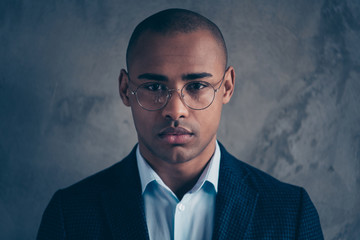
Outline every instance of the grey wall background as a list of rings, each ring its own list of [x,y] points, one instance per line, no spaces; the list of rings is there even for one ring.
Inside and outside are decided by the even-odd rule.
[[[357,239],[360,234],[360,61],[360,2],[356,0],[286,0],[192,1],[188,0],[120,1],[113,0],[99,1],[50,1],[2,0],[0,4],[0,132],[0,239],[31,239],[35,237],[42,213],[53,193],[59,188],[65,187],[122,159],[137,141],[129,109],[123,106],[117,93],[117,77],[121,67],[125,66],[125,49],[132,30],[139,21],[157,11],[171,7],[180,7],[195,10],[207,16],[219,25],[223,32],[230,52],[230,62],[237,71],[236,93],[230,104],[226,105],[218,137],[234,155],[284,181],[305,187],[317,207],[326,239]]]

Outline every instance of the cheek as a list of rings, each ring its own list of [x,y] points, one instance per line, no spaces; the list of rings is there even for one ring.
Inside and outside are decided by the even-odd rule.
[[[152,121],[151,114],[142,109],[140,109],[136,107],[132,107],[132,114],[135,127],[138,134],[141,133],[142,135],[148,133],[149,129],[151,129]]]
[[[199,115],[198,121],[203,133],[211,135],[215,133],[213,132],[216,132],[220,121],[221,109],[221,107],[219,110],[218,106],[213,106],[213,108],[210,108],[201,113],[201,118]]]

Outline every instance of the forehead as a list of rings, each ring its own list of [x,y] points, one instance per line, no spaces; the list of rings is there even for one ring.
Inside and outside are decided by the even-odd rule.
[[[129,66],[129,72],[151,72],[161,74],[169,73],[169,72],[182,74],[190,72],[219,71],[223,71],[225,67],[225,56],[221,47],[210,32],[205,30],[201,30],[189,33],[182,33],[162,34],[150,32],[146,32],[139,38],[133,51]]]

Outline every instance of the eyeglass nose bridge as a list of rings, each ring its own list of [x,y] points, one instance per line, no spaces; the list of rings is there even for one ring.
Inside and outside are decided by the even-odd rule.
[[[176,88],[172,88],[174,89],[167,89],[167,102],[169,101],[172,96],[173,91],[174,92],[178,92],[180,91],[179,95],[181,100],[183,101],[183,98],[184,96],[182,92],[182,89]]]
[[[172,89],[168,89],[166,90],[170,93],[176,91],[180,91],[182,90],[178,88],[174,88]]]

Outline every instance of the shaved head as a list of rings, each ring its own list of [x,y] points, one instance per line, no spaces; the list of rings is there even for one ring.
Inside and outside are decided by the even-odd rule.
[[[211,21],[205,17],[197,13],[188,10],[182,9],[166,9],[168,10],[161,11],[147,18],[137,25],[130,39],[127,50],[126,54],[126,58],[127,68],[129,69],[131,63],[134,56],[134,50],[138,44],[139,40],[145,33],[149,33],[160,34],[165,36],[180,33],[190,33],[201,30],[210,32],[222,50],[223,54],[224,62],[224,69],[227,64],[227,51],[225,42],[221,32],[217,26]]]

